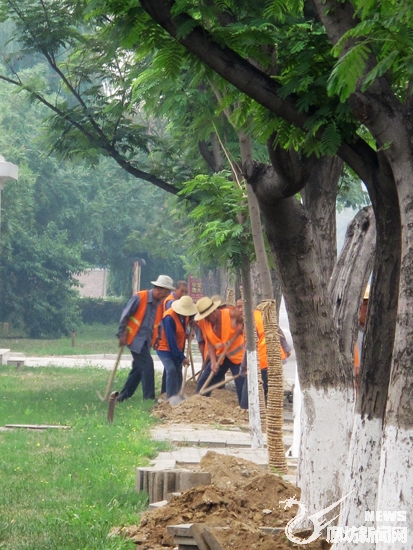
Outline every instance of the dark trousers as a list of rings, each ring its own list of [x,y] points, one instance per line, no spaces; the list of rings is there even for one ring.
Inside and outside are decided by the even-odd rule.
[[[172,396],[178,394],[181,389],[183,379],[182,368],[182,363],[175,360],[170,354],[163,352],[158,352],[158,356],[162,362],[164,369],[165,384],[166,398],[168,399]]]
[[[142,383],[143,399],[155,399],[155,388],[154,365],[150,350],[148,346],[144,345],[140,353],[138,353],[131,351],[132,357],[133,358],[132,367],[124,386],[119,395],[120,400],[128,399],[134,394],[140,382]]]
[[[211,386],[224,380],[226,372],[230,369],[233,376],[239,374],[239,370],[240,364],[235,364],[231,362],[227,357],[225,359],[220,367],[218,372],[212,379],[209,385]],[[211,365],[209,361],[205,368],[198,381],[196,393],[197,392],[198,394],[208,377],[211,372]],[[235,379],[235,384],[239,403],[241,403],[241,397],[244,380],[242,377]],[[206,396],[208,397],[212,394],[207,392]]]
[[[248,377],[246,377],[242,388],[242,393],[240,407],[243,409],[247,410],[249,406],[248,399]],[[268,369],[261,369],[261,375],[263,386],[264,396],[265,400],[265,404],[267,403],[268,385]]]

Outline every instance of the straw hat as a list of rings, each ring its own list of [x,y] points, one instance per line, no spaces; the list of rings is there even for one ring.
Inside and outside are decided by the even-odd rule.
[[[177,313],[184,316],[191,316],[197,314],[198,310],[191,297],[184,294],[179,300],[175,300],[172,304],[172,309]]]
[[[198,312],[195,316],[195,320],[198,321],[207,317],[211,313],[216,310],[221,303],[221,300],[212,301],[212,299],[208,297],[202,297],[197,301],[196,305]]]
[[[220,296],[217,294],[212,296],[211,295],[211,299],[214,303],[215,302],[219,301],[220,302],[220,306],[225,306],[226,304],[226,302],[222,300]]]
[[[370,289],[370,285],[368,284],[366,288],[364,293],[363,300],[367,300],[369,299]]]
[[[166,275],[159,275],[156,281],[151,281],[151,284],[157,287],[168,289],[172,291],[176,290],[175,289],[172,278]]]

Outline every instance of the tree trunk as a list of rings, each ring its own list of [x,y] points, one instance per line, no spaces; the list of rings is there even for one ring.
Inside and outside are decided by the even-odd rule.
[[[253,316],[251,284],[250,277],[250,264],[246,256],[241,267],[243,289],[244,311],[244,318],[246,337],[246,347],[248,375],[249,422],[251,434],[252,448],[263,447],[263,439],[261,427],[260,411],[259,407],[257,355],[255,340],[255,325]]]
[[[303,207],[296,198],[272,199],[266,184],[264,189],[260,188],[260,181],[252,178],[255,191],[265,220],[268,239],[273,250],[290,321],[290,326],[295,347],[302,395],[301,445],[298,472],[298,484],[302,490],[301,499],[311,514],[340,499],[344,475],[345,465],[343,461],[350,439],[354,401],[353,374],[352,362],[344,364],[332,315],[333,311],[327,289],[328,277],[321,271],[313,240],[318,237]]]
[[[263,300],[261,283],[259,270],[256,262],[251,265],[251,275],[252,283],[253,301],[255,307]],[[275,269],[271,269],[270,272],[271,279],[274,296],[276,302],[277,316],[277,320],[279,316],[280,305],[282,297],[281,286]]]
[[[407,521],[395,523],[391,526],[407,528],[409,542],[398,541],[392,544],[392,548],[399,550],[411,548],[411,540],[413,529],[413,470],[411,457],[413,437],[413,403],[412,399],[413,381],[412,359],[413,355],[413,196],[412,188],[413,154],[408,137],[402,130],[404,126],[398,126],[403,143],[398,148],[396,143],[387,152],[397,184],[401,214],[402,244],[398,311],[388,398],[384,423],[384,433],[382,445],[377,510],[397,510],[406,512]],[[379,550],[389,547],[381,542],[376,545]]]
[[[313,227],[317,227],[317,232],[318,238],[314,241],[320,266],[326,277],[330,277],[333,271],[337,257],[336,234],[336,209],[337,187],[343,164],[342,160],[337,157],[326,157],[323,162],[318,164],[317,170],[312,170],[307,184],[302,193],[302,200],[308,216],[312,223]]]
[[[380,164],[371,164],[370,177],[366,179],[375,212],[376,228],[376,244],[369,307],[363,344],[357,399],[352,438],[349,451],[348,473],[343,493],[354,492],[343,502],[340,517],[340,526],[364,526],[364,511],[369,510],[381,510],[377,503],[378,481],[380,466],[380,453],[389,380],[394,330],[397,308],[397,293],[399,276],[401,227],[397,195],[393,184],[393,176],[381,154],[379,154]],[[349,550],[355,545],[343,541],[334,546],[338,550]],[[364,542],[365,550],[373,550],[376,544]],[[358,295],[358,303],[361,303],[362,296]]]

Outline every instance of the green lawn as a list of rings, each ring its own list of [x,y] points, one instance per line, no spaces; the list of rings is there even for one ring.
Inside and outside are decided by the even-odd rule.
[[[6,424],[48,424],[70,426],[66,429],[0,431],[0,549],[5,550],[114,550],[133,549],[135,545],[118,537],[106,538],[111,527],[138,522],[140,514],[147,506],[145,495],[135,493],[136,467],[147,463],[164,446],[150,440],[149,429],[154,421],[149,415],[151,404],[142,400],[140,388],[134,397],[116,408],[113,425],[106,422],[107,404],[101,403],[95,391],[105,389],[108,378],[108,371],[96,368],[68,369],[60,368],[23,368],[16,372],[13,367],[0,366],[0,427]]]
[[[118,350],[118,345],[116,335],[118,324],[105,325],[95,324],[84,326],[76,332],[74,340],[75,345],[72,348],[72,339],[70,334],[66,338],[54,339],[32,339],[12,336],[0,338],[0,348],[4,348],[11,349],[12,352],[21,352],[27,355],[32,356],[69,355],[96,354],[103,354],[105,353],[116,354]]]

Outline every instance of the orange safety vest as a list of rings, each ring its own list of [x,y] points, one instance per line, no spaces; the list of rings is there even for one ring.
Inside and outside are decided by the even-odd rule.
[[[208,353],[207,338],[205,332],[205,319],[201,319],[203,320],[197,321],[197,324],[200,330],[201,330],[202,338],[204,342],[205,346],[204,344],[203,360],[206,360]]]
[[[186,329],[188,325],[189,321],[189,317],[185,317],[185,322],[183,326],[179,317],[177,313],[171,308],[170,308],[164,313],[163,318],[169,315],[174,319],[176,327],[176,339],[178,348],[183,352],[185,347],[186,333]],[[166,335],[164,330],[163,330],[160,344],[157,351],[170,351]]]
[[[139,295],[140,299],[140,302],[138,307],[134,314],[131,316],[127,322],[126,328],[127,334],[127,340],[126,342],[128,346],[132,343],[142,324],[146,310],[149,292],[148,290],[144,290],[136,293],[135,295]],[[153,329],[152,338],[152,346],[154,345],[157,338],[157,329],[161,321],[162,317],[162,301],[157,307]]]
[[[254,316],[256,328],[258,336],[258,347],[257,352],[260,369],[268,368],[268,361],[263,321],[261,311],[259,310],[254,310]],[[281,345],[280,347],[281,359],[282,360],[286,359],[286,355]]]
[[[207,341],[215,347],[216,355],[219,356],[224,350],[228,342],[233,338],[237,331],[233,326],[231,320],[229,308],[224,308],[219,311],[221,311],[221,340],[214,332],[210,322],[203,320],[199,321],[198,323]],[[229,358],[234,364],[240,364],[243,358],[245,346],[245,341],[243,333],[240,333],[234,340],[225,354],[225,357]]]
[[[172,292],[165,299],[163,303],[163,311],[165,315],[166,310],[166,306],[167,302],[171,300],[175,301],[176,299]]]

